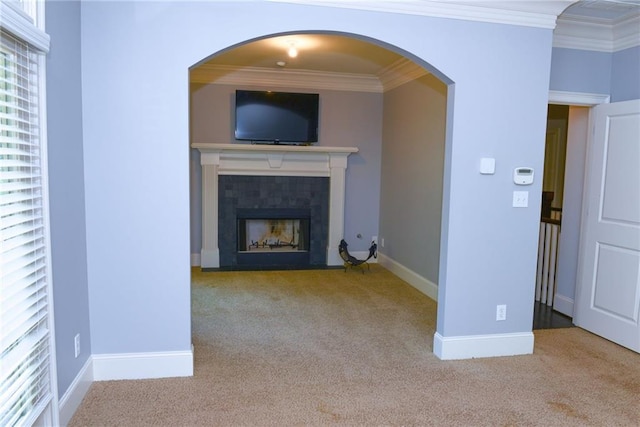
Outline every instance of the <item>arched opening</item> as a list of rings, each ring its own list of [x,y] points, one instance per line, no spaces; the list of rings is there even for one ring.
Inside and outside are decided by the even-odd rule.
[[[372,240],[377,240],[380,264],[433,300],[437,300],[447,131],[448,88],[449,80],[424,61],[383,42],[350,34],[327,32],[279,34],[248,41],[221,51],[203,60],[190,69],[190,143],[251,144],[234,138],[234,120],[235,90],[245,90],[317,93],[320,98],[320,117],[317,147],[355,147],[359,150],[349,156],[345,182],[344,238],[349,244],[349,251],[363,257]],[[200,152],[192,147],[190,156],[191,186],[191,249],[193,266],[201,266],[202,234],[202,176]],[[296,58],[287,55],[292,47],[298,50]],[[218,265],[223,269],[234,269],[232,265]],[[424,343],[431,343],[431,336],[424,336]]]

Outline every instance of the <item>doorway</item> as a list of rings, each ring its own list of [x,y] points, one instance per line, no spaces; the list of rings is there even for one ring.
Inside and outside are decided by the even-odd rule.
[[[554,310],[554,298],[556,293],[559,241],[561,235],[563,200],[569,114],[570,107],[566,105],[549,104],[548,108],[543,177],[539,242],[534,310],[533,329],[546,329],[568,327],[573,326],[571,316]]]
[[[236,89],[316,92],[320,93],[320,114],[319,145],[358,147],[358,152],[349,157],[344,235],[353,256],[365,259],[371,242],[380,235],[379,252],[392,255],[396,269],[399,263],[406,267],[400,273],[411,271],[418,273],[411,277],[401,277],[434,300],[437,296],[447,111],[448,87],[436,73],[392,50],[376,43],[342,34],[304,34],[275,36],[247,42],[208,58],[190,70],[191,116],[191,143],[248,143],[234,140],[233,93]],[[191,149],[192,266],[197,264],[201,243],[201,183],[200,152]],[[352,73],[344,73],[344,59],[338,63],[322,59],[324,55],[335,54],[337,42],[344,43],[354,52],[375,52],[356,59],[364,74],[356,79]],[[283,57],[280,61],[266,61],[265,54],[266,49],[275,49],[281,40],[289,40],[296,37],[297,59]],[[314,55],[305,51],[305,44],[328,43],[328,53],[320,53],[313,64],[319,64],[315,70],[297,70],[292,67]],[[419,253],[402,254],[397,250],[402,246],[423,248]],[[407,186],[398,176],[411,176],[411,181],[427,183],[421,186]],[[398,206],[412,206],[404,211],[405,220],[398,221]],[[237,59],[241,54],[254,55],[251,61],[243,63]],[[228,64],[236,60],[234,71]]]
[[[548,263],[553,267],[553,288],[549,297],[547,288],[547,297],[542,303],[542,290],[534,303],[534,329],[553,327],[568,327],[573,325],[574,307],[575,302],[582,209],[590,113],[591,107],[610,101],[608,95],[599,95],[551,91],[549,100],[548,133],[552,140],[556,139],[559,145],[552,141],[550,150],[545,150],[545,182],[542,190],[562,194],[550,203],[543,200],[543,208],[541,214],[541,238],[539,242],[538,263],[538,272],[543,272],[545,259],[543,255],[548,236],[542,231],[543,227],[550,228],[542,219],[545,214],[551,217],[551,223],[557,223],[557,236],[549,236],[549,241],[555,238],[555,261]],[[552,153],[548,162],[547,152]],[[536,285],[541,281],[537,276]],[[555,168],[560,161],[560,166]]]

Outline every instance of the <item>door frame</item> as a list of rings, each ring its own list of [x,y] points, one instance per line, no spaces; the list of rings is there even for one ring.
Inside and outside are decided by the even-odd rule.
[[[584,134],[589,135],[593,124],[593,120],[591,108],[601,104],[610,103],[610,96],[607,94],[603,94],[559,91],[549,91],[548,104],[566,105],[576,107],[588,107],[589,111],[587,125],[588,129]],[[573,230],[574,236],[577,232],[579,237],[577,242],[572,242],[571,253],[576,256],[571,259],[561,256],[562,252],[558,253],[557,267],[556,272],[558,272],[563,264],[562,270],[566,268],[575,269],[573,277],[577,277],[577,269],[580,262],[579,257],[581,242],[581,237],[583,234],[582,226],[583,206],[580,206],[578,220],[580,224],[578,231]],[[574,283],[573,295],[561,295],[563,298],[554,298],[554,309],[570,317],[573,317],[576,298],[578,291],[578,284]],[[581,188],[575,188],[574,191],[579,191],[582,195],[584,201],[585,184],[588,172],[588,165],[585,158],[579,159],[575,159],[575,155],[571,158],[571,153],[567,153],[567,161],[570,159],[576,162],[581,162],[584,166],[584,170]],[[588,150],[590,142],[590,137],[588,136],[585,142],[585,150]],[[560,245],[564,236],[566,238],[567,232],[560,235]],[[564,188],[565,193],[573,189]],[[568,123],[568,131],[571,127],[571,123]],[[575,262],[576,265],[567,265],[567,263],[572,264]]]

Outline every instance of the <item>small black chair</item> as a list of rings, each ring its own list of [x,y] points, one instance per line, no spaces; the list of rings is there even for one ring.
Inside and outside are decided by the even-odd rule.
[[[348,267],[352,268],[357,267],[361,268],[363,275],[364,273],[365,264],[370,271],[370,267],[367,261],[372,258],[377,258],[377,245],[373,240],[369,250],[369,257],[365,260],[360,260],[356,258],[349,254],[347,247],[348,245],[344,239],[342,239],[339,245],[339,253],[344,262],[345,273]]]

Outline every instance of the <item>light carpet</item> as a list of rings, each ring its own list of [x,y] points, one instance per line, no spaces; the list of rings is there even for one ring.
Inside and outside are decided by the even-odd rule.
[[[337,425],[366,426],[640,426],[640,355],[578,328],[535,331],[535,350],[533,355],[442,362],[432,354],[432,342],[435,329],[436,303],[377,264],[368,272],[330,270],[239,272],[201,272],[194,268],[192,281],[193,339],[195,350],[195,376],[186,378],[94,382],[69,426],[316,426]]]

